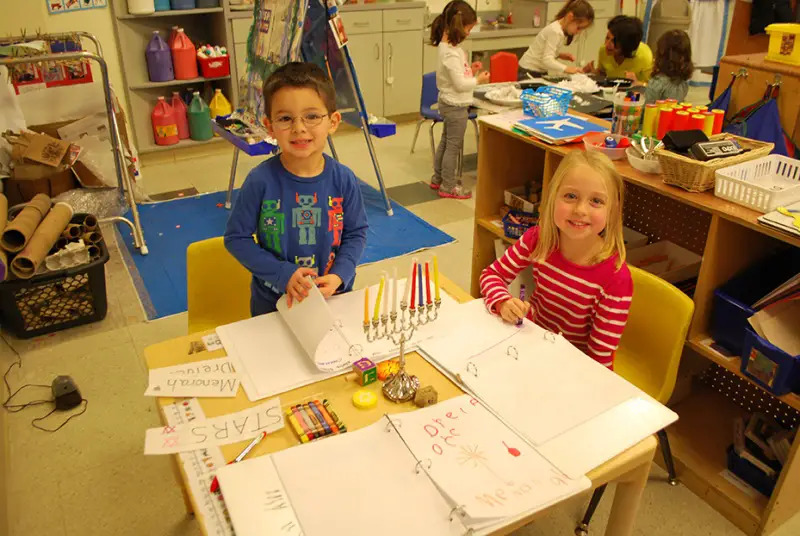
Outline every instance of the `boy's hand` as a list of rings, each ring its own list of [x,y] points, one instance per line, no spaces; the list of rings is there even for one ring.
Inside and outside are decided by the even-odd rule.
[[[476,61],[471,64],[471,68],[473,76],[477,75],[477,73],[481,70],[483,66],[482,62],[478,61]]]
[[[560,53],[558,57],[563,60],[568,61],[575,61],[575,57],[573,54],[566,52],[562,52],[564,53]]]
[[[591,61],[590,62],[586,64],[583,68],[583,73],[592,73],[594,70],[594,63],[595,62]]]
[[[483,71],[477,75],[477,83],[480,84],[485,84],[489,82],[490,80],[490,73],[487,71]]]
[[[304,298],[308,296],[308,290],[313,284],[306,278],[310,276],[315,278],[317,274],[316,270],[310,268],[300,267],[294,272],[286,286],[287,302],[287,308],[291,308],[294,301],[301,302]]]
[[[566,66],[565,71],[563,71],[567,74],[574,74],[579,72],[579,70],[577,67],[573,66]]]
[[[521,319],[527,316],[527,314],[530,309],[530,302],[524,302],[516,298],[512,298],[500,304],[499,309],[500,315],[504,321],[512,324],[516,324]]]
[[[316,278],[315,282],[320,291],[325,298],[328,298],[333,295],[343,282],[339,276],[334,274],[329,274]]]

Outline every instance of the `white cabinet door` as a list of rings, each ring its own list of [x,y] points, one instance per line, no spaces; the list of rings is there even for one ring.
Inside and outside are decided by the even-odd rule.
[[[349,34],[348,39],[348,47],[353,63],[361,91],[364,99],[367,112],[379,116],[384,115],[383,70],[382,33],[372,33],[370,34]]]
[[[417,112],[419,108],[421,94],[423,49],[422,30],[413,30],[409,31],[383,33],[384,73],[384,115],[389,116]]]

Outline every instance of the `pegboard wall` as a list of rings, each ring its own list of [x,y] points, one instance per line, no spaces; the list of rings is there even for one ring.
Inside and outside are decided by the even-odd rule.
[[[668,240],[699,255],[703,254],[711,220],[711,214],[640,186],[626,182],[624,209],[624,225],[649,237],[651,243],[663,240]]]
[[[800,412],[741,377],[717,364],[713,364],[700,375],[700,380],[748,412],[760,412],[772,417],[783,426],[790,428],[800,424]]]

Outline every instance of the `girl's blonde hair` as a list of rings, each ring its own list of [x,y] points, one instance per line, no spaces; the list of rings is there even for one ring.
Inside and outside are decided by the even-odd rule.
[[[609,158],[600,152],[575,150],[565,156],[549,183],[540,207],[539,232],[538,242],[531,256],[534,262],[542,262],[559,247],[559,231],[554,220],[554,207],[560,187],[568,174],[581,165],[589,167],[596,172],[604,179],[608,192],[607,211],[608,211],[606,227],[601,234],[604,239],[603,249],[590,261],[595,264],[617,254],[616,267],[619,268],[625,261],[625,249],[622,229],[623,225],[622,218],[624,195],[624,181]]]

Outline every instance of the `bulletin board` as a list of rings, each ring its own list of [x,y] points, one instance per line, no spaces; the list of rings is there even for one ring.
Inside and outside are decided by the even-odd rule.
[[[75,11],[99,8],[105,8],[108,4],[108,0],[44,0],[50,14],[58,14]]]
[[[10,78],[16,94],[42,89],[91,83],[93,79],[91,67],[88,62],[78,60],[21,64],[10,66]],[[72,39],[46,41],[41,51],[42,54],[73,52],[83,51],[79,37]],[[30,57],[35,62],[35,54]]]

